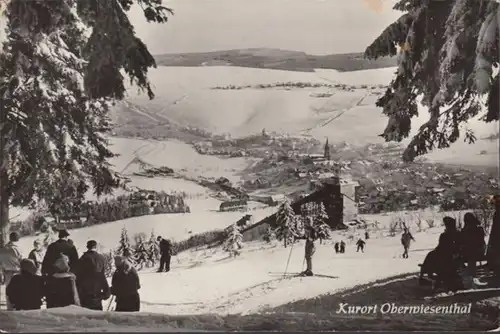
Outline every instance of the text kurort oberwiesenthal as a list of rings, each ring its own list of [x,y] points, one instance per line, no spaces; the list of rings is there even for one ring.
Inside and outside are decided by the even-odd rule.
[[[398,305],[394,303],[389,303],[369,305],[351,305],[347,303],[340,303],[336,313],[339,314],[378,314],[376,313],[385,314],[471,314],[472,303],[466,304],[460,304],[456,303],[448,305]]]

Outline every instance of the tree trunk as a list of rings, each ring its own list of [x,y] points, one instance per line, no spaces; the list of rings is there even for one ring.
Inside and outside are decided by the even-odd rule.
[[[7,165],[8,167],[7,155],[5,151],[6,142],[5,129],[4,125],[6,121],[6,113],[3,109],[3,103],[4,93],[0,97],[0,231],[1,235],[0,242],[0,247],[3,247],[8,241],[8,236],[10,228],[9,215],[9,207],[8,184],[8,174]]]
[[[500,198],[497,198],[495,202],[495,212],[488,242],[487,251],[487,259],[489,267],[498,269],[500,260]]]

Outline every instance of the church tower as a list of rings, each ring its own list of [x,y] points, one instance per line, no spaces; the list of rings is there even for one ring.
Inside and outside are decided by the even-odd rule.
[[[324,158],[325,160],[329,160],[331,159],[330,152],[330,147],[329,142],[327,137],[326,142],[324,148]]]

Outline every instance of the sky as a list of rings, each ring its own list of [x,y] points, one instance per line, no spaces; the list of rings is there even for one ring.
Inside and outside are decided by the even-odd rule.
[[[174,10],[174,14],[166,24],[147,23],[138,7],[134,8],[130,14],[130,18],[136,29],[137,34],[147,45],[152,54],[170,53],[201,52],[247,48],[273,48],[305,52],[316,55],[356,52],[361,52],[390,24],[403,14],[392,10],[393,0],[169,0],[164,2],[166,6]]]

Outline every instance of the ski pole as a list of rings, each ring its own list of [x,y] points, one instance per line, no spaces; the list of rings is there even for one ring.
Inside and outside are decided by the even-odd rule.
[[[289,264],[291,257],[292,252],[295,242],[293,243],[292,244],[289,255],[286,266],[285,271],[283,277],[287,277],[286,276]]]

